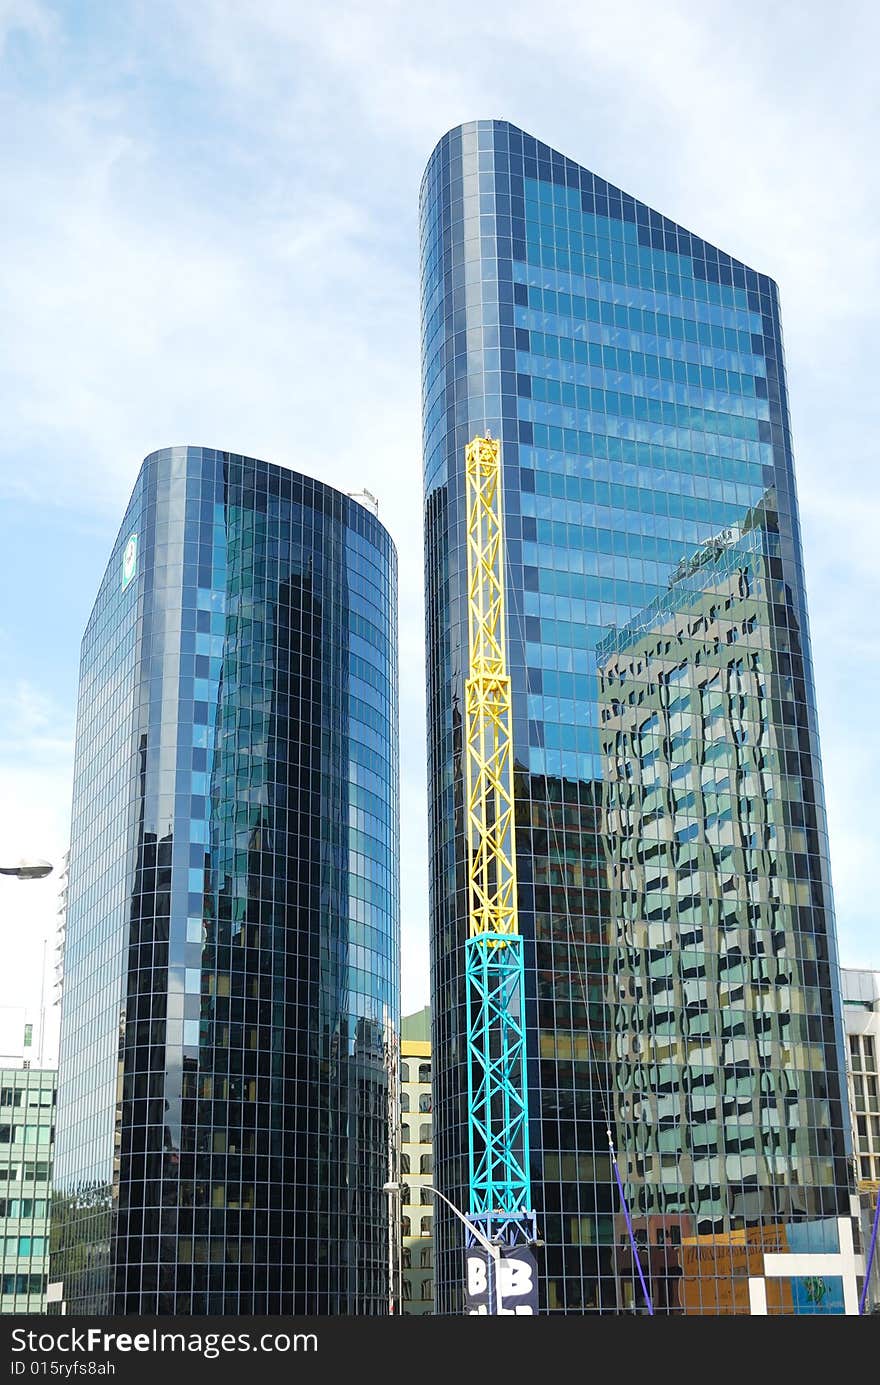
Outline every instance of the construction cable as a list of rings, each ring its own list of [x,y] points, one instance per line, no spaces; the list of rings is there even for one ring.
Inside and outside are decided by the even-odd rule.
[[[859,1309],[859,1315],[864,1315],[865,1311],[878,1235],[878,1228],[880,1228],[880,1189],[877,1189],[876,1202],[872,1233]]]

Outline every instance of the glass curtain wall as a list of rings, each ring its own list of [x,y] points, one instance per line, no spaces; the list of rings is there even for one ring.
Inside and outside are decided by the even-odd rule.
[[[513,685],[520,925],[525,936],[533,1193],[541,1231],[541,1311],[559,1313],[647,1311],[610,1164],[606,1127],[613,1132],[642,1266],[656,1312],[749,1312],[749,1277],[762,1277],[765,1251],[846,1252],[850,1176],[832,896],[777,285],[515,127],[488,120],[454,128],[433,151],[420,191],[435,1149],[438,1186],[466,1210],[468,1141],[463,945],[467,930],[462,714],[467,655],[464,446],[478,432],[502,438],[510,672]],[[766,1280],[769,1312],[841,1312],[841,1278]],[[437,1209],[436,1311],[460,1308],[460,1240],[454,1220]]]
[[[145,459],[84,638],[79,702],[62,1025],[53,1278],[68,1313],[371,1314],[387,1312],[387,1157],[389,1132],[388,1035],[399,1028],[399,971],[396,554],[386,530],[366,508],[327,486],[265,462],[208,449],[173,447]]]

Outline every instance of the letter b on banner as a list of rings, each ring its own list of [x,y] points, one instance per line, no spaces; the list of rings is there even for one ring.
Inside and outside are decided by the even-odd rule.
[[[501,1313],[508,1315],[533,1315],[537,1313],[538,1300],[537,1287],[537,1266],[532,1252],[524,1246],[503,1249],[499,1267]],[[466,1310],[469,1315],[493,1314],[497,1311],[496,1292],[494,1287],[490,1296],[489,1256],[477,1246],[468,1249],[465,1258]]]
[[[488,1290],[488,1280],[486,1258],[483,1252],[469,1253],[466,1257],[467,1287],[467,1294],[468,1300],[485,1300]]]
[[[533,1315],[537,1313],[538,1302],[536,1261],[531,1251],[525,1247],[515,1247],[504,1251],[500,1269],[502,1313],[514,1315]]]

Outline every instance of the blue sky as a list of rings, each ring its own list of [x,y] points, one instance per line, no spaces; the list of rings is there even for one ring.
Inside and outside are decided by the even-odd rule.
[[[404,1006],[413,1010],[428,997],[417,229],[417,188],[431,148],[448,128],[468,118],[505,117],[778,281],[782,297],[842,962],[880,966],[873,885],[878,788],[877,534],[878,80],[879,7],[870,0],[721,3],[632,0],[419,3],[276,0],[119,0],[113,5],[0,0],[2,251],[0,490],[0,845],[6,855],[28,850],[57,859],[66,844],[79,637],[141,458],[168,443],[207,443],[288,464],[346,489],[370,488],[399,547],[401,566]],[[7,963],[0,972],[0,1006],[37,989],[42,937],[54,918],[55,882],[0,885],[0,917]]]

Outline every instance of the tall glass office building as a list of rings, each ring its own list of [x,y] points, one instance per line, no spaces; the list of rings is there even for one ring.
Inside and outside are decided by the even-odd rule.
[[[387,1197],[389,1126],[388,1060],[399,1025],[398,817],[396,555],[390,537],[369,508],[323,484],[262,461],[204,448],[179,447],[156,452],[143,464],[84,637],[80,681],[64,980],[51,1281],[68,1314],[377,1314],[387,1312]]]
[[[639,1267],[655,1313],[849,1312],[856,1279],[840,1008],[826,827],[776,284],[504,121],[483,121],[453,129],[435,148],[422,182],[421,223],[435,1154],[440,1189],[468,1208],[467,1060],[463,974],[467,917],[462,712],[468,658],[464,457],[467,441],[487,432],[502,440],[520,920],[525,939],[531,1175],[540,1233],[541,1312],[646,1312]],[[437,1311],[458,1309],[462,1272],[457,1224],[437,1209]],[[611,1128],[639,1252],[633,1253],[608,1151]]]

